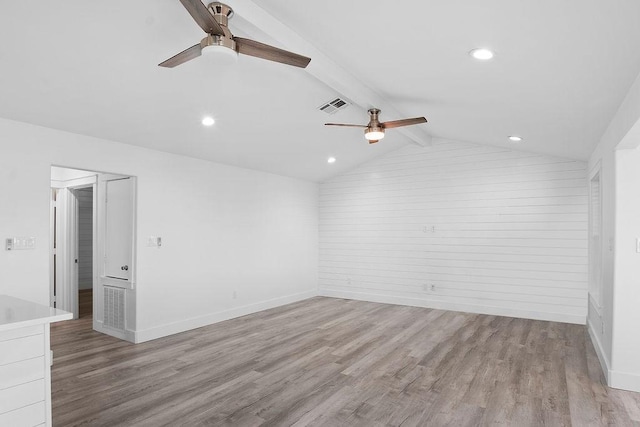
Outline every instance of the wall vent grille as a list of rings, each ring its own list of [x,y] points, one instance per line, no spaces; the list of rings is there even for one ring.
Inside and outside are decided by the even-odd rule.
[[[319,110],[324,112],[328,114],[332,114],[347,107],[349,104],[348,102],[340,98],[337,98],[320,106]]]
[[[114,287],[104,286],[104,320],[103,322],[104,326],[123,331],[125,327],[125,289]]]

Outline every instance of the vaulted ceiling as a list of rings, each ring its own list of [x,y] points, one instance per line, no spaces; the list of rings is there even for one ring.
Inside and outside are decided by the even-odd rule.
[[[599,139],[640,70],[640,3],[636,0],[541,0],[533,2],[453,0],[449,1],[389,2],[366,0],[307,2],[291,0],[227,0],[237,13],[229,25],[237,36],[246,36],[313,57],[307,70],[242,56],[236,64],[219,64],[214,57],[202,57],[173,69],[162,69],[156,64],[199,41],[204,35],[177,0],[151,0],[94,2],[82,0],[18,1],[0,3],[0,116],[26,122],[131,144],[320,182],[362,162],[409,143],[427,144],[432,136],[508,147],[585,160]],[[391,132],[377,145],[367,145],[361,130],[324,128],[325,121],[366,123],[366,107],[381,107],[383,120],[425,115],[430,123],[405,132]],[[338,96],[345,97],[354,104],[332,116],[317,110],[321,104]],[[467,52],[476,47],[490,47],[497,55],[486,63],[471,59]],[[213,116],[217,123],[209,129],[199,124],[204,114]],[[525,140],[517,145],[507,142],[508,135],[521,134]],[[329,155],[339,160],[327,165]]]

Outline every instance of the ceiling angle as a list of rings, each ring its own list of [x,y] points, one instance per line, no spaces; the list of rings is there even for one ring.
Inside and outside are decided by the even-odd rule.
[[[380,140],[384,138],[386,129],[396,128],[401,127],[419,124],[428,122],[425,117],[421,117],[384,122],[380,122],[379,119],[380,109],[373,108],[368,110],[370,117],[369,123],[365,125],[349,124],[327,123],[324,125],[329,126],[356,127],[365,129],[365,137],[370,144],[376,143]]]
[[[242,54],[297,67],[304,68],[308,65],[311,59],[307,57],[262,43],[252,40],[233,36],[228,27],[228,21],[233,15],[232,8],[220,2],[212,2],[206,6],[199,0],[180,0],[195,21],[208,34],[199,43],[183,51],[159,64],[160,67],[172,68],[201,56],[203,52],[212,51],[218,51],[235,55]]]

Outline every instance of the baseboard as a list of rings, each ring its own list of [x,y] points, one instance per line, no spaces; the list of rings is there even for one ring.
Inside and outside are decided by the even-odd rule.
[[[598,358],[603,372],[605,376],[608,385],[612,384],[611,383],[611,374],[610,363],[594,326],[591,322],[587,322],[587,329]]]
[[[567,323],[586,325],[586,316],[565,314],[563,313],[548,313],[518,310],[500,307],[485,306],[462,303],[455,303],[397,296],[356,292],[346,291],[338,291],[321,289],[318,295],[329,297],[348,299],[391,304],[412,306],[463,312],[481,314],[504,316]]]
[[[318,296],[317,289],[308,291],[247,305],[223,311],[192,318],[177,322],[162,325],[144,330],[135,331],[135,337],[133,342],[140,343],[213,324],[219,322],[235,318],[299,301]]]

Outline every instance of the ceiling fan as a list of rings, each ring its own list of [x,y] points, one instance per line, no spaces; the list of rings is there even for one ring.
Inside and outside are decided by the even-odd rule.
[[[310,62],[310,58],[252,40],[233,36],[228,27],[228,21],[233,15],[233,10],[228,6],[219,2],[212,2],[206,6],[199,0],[179,0],[197,23],[208,35],[199,43],[183,51],[158,65],[162,67],[172,68],[200,56],[205,51],[218,51],[234,55],[243,54],[298,67],[305,68]]]
[[[366,125],[347,124],[327,123],[324,125],[328,126],[333,126],[354,127],[365,128],[365,137],[369,142],[371,144],[375,143],[384,138],[386,129],[395,128],[419,124],[427,122],[426,118],[421,117],[384,122],[380,122],[378,117],[381,111],[375,108],[367,110],[370,116],[370,122]]]

